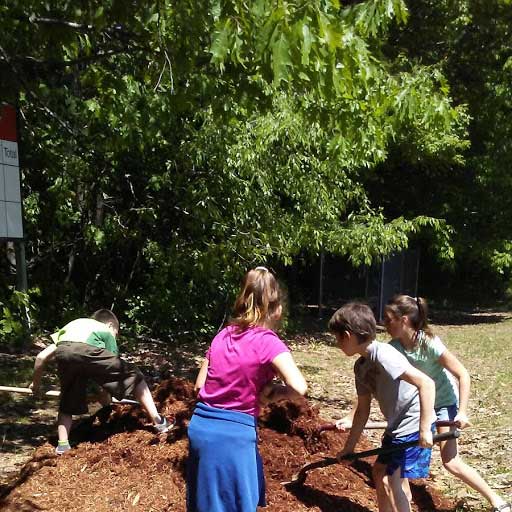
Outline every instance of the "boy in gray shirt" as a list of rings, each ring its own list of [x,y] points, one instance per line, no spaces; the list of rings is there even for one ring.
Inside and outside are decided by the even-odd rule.
[[[372,397],[376,398],[388,425],[381,445],[390,446],[418,439],[418,446],[414,446],[401,451],[379,456],[373,467],[372,472],[377,494],[379,512],[410,512],[411,508],[407,482],[407,478],[422,478],[428,476],[432,443],[432,424],[435,419],[434,407],[435,385],[431,379],[411,365],[403,355],[387,344],[375,341],[376,323],[373,313],[367,305],[353,302],[345,305],[336,312],[329,321],[329,329],[335,334],[339,348],[348,356],[360,355],[354,366],[356,388],[358,401],[349,435],[343,449],[338,455],[340,459],[345,453],[352,453],[368,419]]]

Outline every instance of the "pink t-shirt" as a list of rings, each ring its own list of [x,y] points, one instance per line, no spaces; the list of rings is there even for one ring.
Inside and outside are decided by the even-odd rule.
[[[233,410],[257,416],[259,412],[258,398],[263,386],[273,379],[275,372],[271,363],[276,356],[284,352],[289,352],[288,348],[273,331],[259,327],[251,327],[239,333],[237,326],[228,326],[218,333],[212,342],[206,354],[209,363],[207,377],[204,385],[199,392],[199,399],[207,405],[219,408]]]

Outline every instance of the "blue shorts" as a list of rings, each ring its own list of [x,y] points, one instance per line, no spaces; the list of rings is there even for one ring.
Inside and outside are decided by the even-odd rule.
[[[454,420],[458,412],[458,406],[456,405],[449,405],[451,406],[446,406],[440,407],[435,409],[436,416],[438,421],[443,421]]]
[[[401,478],[426,478],[429,474],[431,455],[431,449],[418,446],[413,446],[406,449],[386,454],[379,455],[376,461],[387,466],[386,475],[393,475],[397,469],[401,467]],[[417,432],[401,437],[393,437],[385,435],[382,441],[382,447],[388,447],[402,444],[402,443],[419,439],[419,432]]]

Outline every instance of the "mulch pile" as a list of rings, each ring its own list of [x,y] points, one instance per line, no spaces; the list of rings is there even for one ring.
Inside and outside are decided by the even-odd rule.
[[[95,415],[90,420],[80,422],[73,431],[72,442],[78,443],[75,449],[60,457],[54,455],[54,447],[48,444],[37,449],[31,461],[27,463],[0,503],[0,509],[7,511],[84,511],[105,512],[113,510],[185,511],[185,468],[188,446],[186,430],[195,401],[192,383],[178,379],[169,379],[160,384],[154,394],[158,408],[163,414],[177,417],[177,428],[168,434],[158,436],[152,432],[141,411],[129,406],[118,407],[109,415]],[[328,455],[333,456],[342,448],[347,434],[336,432],[316,433],[322,423],[317,410],[305,401],[301,404],[287,403],[264,410],[259,431],[260,449],[265,468],[268,508],[272,512],[329,511],[360,512],[377,511],[376,499],[370,475],[371,459],[357,461],[349,465],[337,465],[311,471],[302,487],[287,489],[280,483],[290,479],[304,464]],[[415,510],[453,512],[456,505],[442,497],[424,481],[416,481],[413,486]],[[367,440],[362,439],[358,446],[360,450],[372,448]]]

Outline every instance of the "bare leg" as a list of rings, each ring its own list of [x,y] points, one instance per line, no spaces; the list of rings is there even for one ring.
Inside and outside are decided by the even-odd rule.
[[[60,443],[67,443],[69,438],[69,433],[71,429],[72,423],[72,415],[60,412],[59,411],[57,420],[58,426],[58,439]]]
[[[408,484],[408,479],[401,478],[401,468],[398,468],[392,475],[388,476],[388,484],[391,488],[392,500],[397,512],[411,512],[411,505],[409,497],[407,492],[404,492],[404,487],[410,494],[410,488]],[[405,480],[407,483],[406,485],[404,482]]]
[[[134,393],[135,398],[140,402],[148,417],[155,425],[161,422],[161,417],[158,412],[152,396],[146,382],[142,379],[135,388]]]
[[[408,478],[403,478],[401,479],[402,489],[410,504],[412,504],[412,494]]]
[[[459,456],[457,439],[452,439],[440,443],[441,458],[444,466],[449,472],[485,497],[493,507],[498,507],[504,504],[505,500],[495,493],[476,470],[466,464]],[[448,427],[439,427],[438,432],[446,432],[450,430]]]
[[[372,474],[377,496],[378,508],[379,512],[397,512],[393,505],[392,500],[390,496],[391,492],[387,480],[386,470],[387,466],[377,462],[372,466]]]

